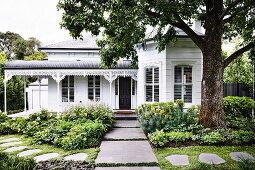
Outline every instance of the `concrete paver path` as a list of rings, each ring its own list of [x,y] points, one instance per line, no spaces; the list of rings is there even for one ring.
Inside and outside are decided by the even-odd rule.
[[[247,160],[247,159],[252,161],[255,162],[255,158],[251,155],[245,152],[232,152],[229,154],[231,158],[232,159],[236,161],[238,161]]]
[[[189,160],[187,155],[169,155],[171,156],[167,156],[166,158],[172,165],[177,166],[185,166],[189,165]]]
[[[127,128],[134,128],[139,127],[139,124],[137,120],[118,120],[120,121],[116,121],[114,124],[114,127]]]
[[[18,155],[17,153],[17,156],[22,157],[31,155],[37,153],[41,152],[43,150],[37,149],[30,149],[32,150],[27,150],[19,153]]]
[[[115,128],[114,128],[109,132],[105,135],[105,140],[101,144],[99,153],[95,161],[96,165],[101,165],[108,164],[107,167],[97,167],[96,170],[111,170],[109,169],[116,170],[160,170],[160,168],[155,166],[151,167],[144,166],[137,166],[137,165],[145,163],[152,165],[158,163],[158,161],[152,150],[152,149],[142,129],[138,128],[138,122],[135,120],[119,120],[114,123]],[[124,165],[120,167],[110,167],[115,164]],[[135,167],[131,166],[134,164]],[[124,164],[128,164],[127,166]]]
[[[147,139],[142,129],[140,128],[113,128],[110,132],[105,135],[105,139],[110,140],[108,139],[117,140],[127,140],[136,139],[145,140]]]
[[[225,163],[225,160],[218,156],[218,155],[210,153],[201,153],[199,156],[199,161],[203,163],[210,164],[220,164]]]
[[[28,147],[26,146],[18,146],[16,147],[12,147],[5,150],[3,151],[8,153],[12,152],[24,150],[24,149]]]

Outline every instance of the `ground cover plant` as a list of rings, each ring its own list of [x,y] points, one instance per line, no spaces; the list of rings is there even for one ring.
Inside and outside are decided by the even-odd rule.
[[[113,120],[113,114],[111,110],[106,106],[101,104],[91,104],[93,105],[86,106],[78,105],[80,106],[75,106],[67,110],[58,118],[55,113],[49,113],[45,110],[42,110],[41,112],[30,115],[27,119],[24,118],[10,119],[2,113],[0,113],[0,134],[23,134],[28,136],[33,137],[33,144],[50,144],[67,150],[82,149],[98,146],[107,130],[112,126]]]
[[[224,98],[227,125],[225,128],[217,129],[204,128],[198,121],[199,113],[199,106],[192,106],[188,109],[184,109],[184,104],[182,100],[177,100],[175,105],[173,102],[159,102],[148,104],[144,104],[137,108],[138,119],[145,132],[148,133],[148,137],[151,143],[156,147],[173,146],[202,145],[251,145],[255,143],[255,123],[251,121],[251,112],[254,107],[254,102],[252,99],[245,97],[231,97],[233,96]]]
[[[255,162],[251,162],[247,160],[243,160],[242,162],[235,161],[230,158],[229,153],[232,152],[246,152],[252,155],[255,155],[255,153],[254,146],[187,146],[189,147],[169,148],[171,147],[165,148],[154,148],[154,152],[159,162],[159,165],[162,170],[181,170],[179,169],[188,170],[253,170],[255,166]],[[216,165],[201,164],[198,160],[198,156],[202,153],[213,153],[218,155],[226,161],[224,164]],[[190,165],[188,166],[174,166],[169,163],[165,158],[166,157],[173,154],[186,155],[188,155]]]

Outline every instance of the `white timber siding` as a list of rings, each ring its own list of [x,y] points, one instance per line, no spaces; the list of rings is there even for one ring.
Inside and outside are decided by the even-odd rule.
[[[138,50],[138,56],[139,64],[137,88],[137,104],[138,106],[146,102],[145,97],[145,68],[151,66],[155,66],[159,67],[160,86],[159,89],[159,101],[161,102],[174,101],[174,67],[177,65],[187,65],[192,66],[192,103],[185,103],[185,107],[188,107],[192,105],[196,105],[201,103],[201,82],[202,78],[201,71],[202,65],[201,61],[202,59],[202,55],[201,51],[191,40],[186,38],[183,38],[178,40],[175,44],[169,44],[165,50],[159,53],[154,43],[150,42],[147,45],[147,47],[144,51],[142,48]]]

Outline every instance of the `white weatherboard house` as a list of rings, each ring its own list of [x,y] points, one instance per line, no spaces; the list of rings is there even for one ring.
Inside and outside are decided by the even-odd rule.
[[[174,44],[169,44],[164,51],[159,53],[155,43],[151,37],[153,33],[147,39],[147,43],[146,48],[138,46],[137,50],[138,54],[138,68],[130,68],[130,61],[123,59],[119,61],[116,67],[107,69],[100,69],[100,63],[99,48],[96,44],[96,38],[91,36],[85,36],[83,40],[74,40],[62,42],[40,48],[41,51],[47,53],[49,59],[42,61],[10,61],[5,66],[5,84],[13,76],[20,75],[25,79],[31,76],[36,77],[40,80],[38,83],[36,95],[31,100],[31,88],[27,90],[29,103],[28,109],[34,109],[33,103],[37,103],[37,107],[41,108],[46,107],[49,111],[60,112],[68,106],[80,103],[86,104],[92,101],[100,101],[108,105],[114,110],[132,110],[143,103],[161,101],[159,102],[174,101],[177,99],[183,99],[185,103],[185,107],[195,104],[200,104],[201,100],[201,81],[202,55],[201,51],[184,32],[178,30],[178,41]],[[41,79],[44,79],[44,85],[41,84]],[[24,109],[27,110],[26,104]]]

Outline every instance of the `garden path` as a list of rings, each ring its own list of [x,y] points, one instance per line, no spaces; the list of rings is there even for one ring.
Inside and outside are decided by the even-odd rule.
[[[122,119],[116,121],[112,130],[106,134],[104,139],[101,144],[100,149],[98,156],[95,161],[96,165],[96,170],[108,170],[112,169],[117,170],[160,170],[157,166],[158,161],[154,154],[150,145],[143,131],[139,126],[137,120],[129,120],[132,119],[136,119],[136,117],[130,118],[131,116],[126,117],[124,116],[120,116],[116,119]],[[127,118],[128,120],[124,119]]]

